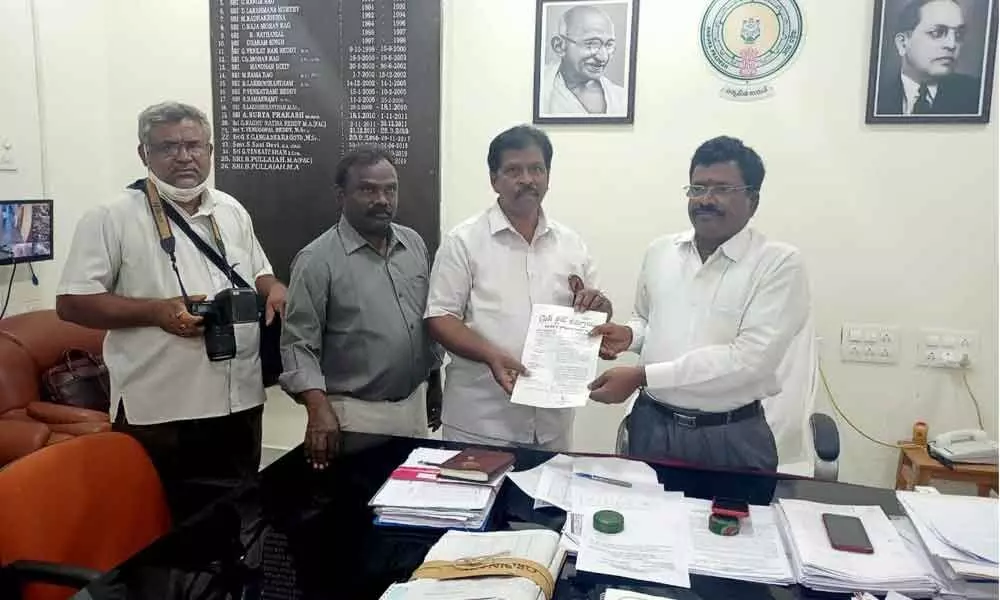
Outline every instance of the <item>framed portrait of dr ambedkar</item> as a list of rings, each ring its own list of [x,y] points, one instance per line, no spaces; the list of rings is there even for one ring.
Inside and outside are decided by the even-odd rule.
[[[875,0],[866,123],[988,123],[990,116],[997,37],[998,0]]]
[[[639,0],[538,0],[536,17],[533,110],[533,123],[633,123],[634,114],[636,49]]]

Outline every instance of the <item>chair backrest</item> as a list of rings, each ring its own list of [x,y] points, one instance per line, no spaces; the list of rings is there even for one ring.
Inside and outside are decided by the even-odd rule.
[[[110,432],[83,436],[44,448],[15,461],[0,470],[0,566],[18,560],[37,560],[107,571],[119,564],[165,533],[170,528],[170,516],[163,489],[156,471],[141,445],[128,435]],[[44,600],[69,598],[73,590],[49,585],[30,585],[25,591],[25,599]]]
[[[815,406],[818,376],[818,346],[813,316],[811,310],[806,321],[789,346],[776,372],[781,389],[780,393],[762,401],[766,418],[774,434],[778,452],[780,471],[781,465],[806,464],[811,469],[814,457],[809,421]]]

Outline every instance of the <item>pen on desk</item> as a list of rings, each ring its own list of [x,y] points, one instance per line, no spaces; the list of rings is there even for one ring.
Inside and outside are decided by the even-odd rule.
[[[625,481],[596,475],[588,473],[581,473],[579,472],[574,475],[587,479],[603,483],[614,485],[621,487],[632,488],[632,483]]]
[[[418,460],[418,464],[428,466],[436,467],[440,467],[442,463],[437,463],[429,461],[422,460]]]

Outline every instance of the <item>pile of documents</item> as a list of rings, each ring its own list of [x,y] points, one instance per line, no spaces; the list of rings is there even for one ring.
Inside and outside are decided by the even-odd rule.
[[[439,477],[439,465],[459,454],[460,451],[425,448],[414,449],[405,462],[393,472],[369,503],[376,513],[375,524],[387,525],[474,530],[484,529],[500,486],[508,471],[503,471],[486,483],[446,480]]]
[[[848,593],[862,591],[882,594],[894,591],[916,597],[927,597],[935,593],[940,586],[925,560],[908,545],[883,510],[877,506],[850,506],[830,505],[801,500],[781,499],[777,506],[778,519],[782,522],[796,580],[802,585],[818,591]],[[822,519],[824,513],[860,518],[874,551],[871,555],[841,551],[831,547]]]
[[[560,546],[558,533],[546,530],[527,530],[529,531],[476,533],[449,531],[431,548],[424,560],[424,565],[460,562],[468,568],[473,564],[496,563],[502,564],[509,559],[525,559],[544,568],[548,573],[550,582],[557,582],[566,554]],[[438,580],[431,578],[418,578],[408,582],[390,586],[380,600],[467,600],[471,599],[544,600],[546,594],[532,579],[525,577],[498,577],[488,576],[465,579]],[[414,577],[422,577],[419,568]]]
[[[998,548],[1000,544],[998,537],[998,503],[996,499],[899,491],[897,497],[909,517],[943,584],[943,592],[974,598],[996,598],[998,593]]]

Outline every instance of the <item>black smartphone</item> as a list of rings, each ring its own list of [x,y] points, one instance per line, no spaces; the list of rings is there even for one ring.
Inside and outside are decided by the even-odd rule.
[[[712,514],[729,517],[741,518],[745,518],[749,516],[749,504],[745,501],[736,499],[716,497],[713,500],[711,507]]]
[[[858,517],[823,513],[822,518],[831,546],[835,549],[847,552],[870,554],[875,552],[862,522]]]

